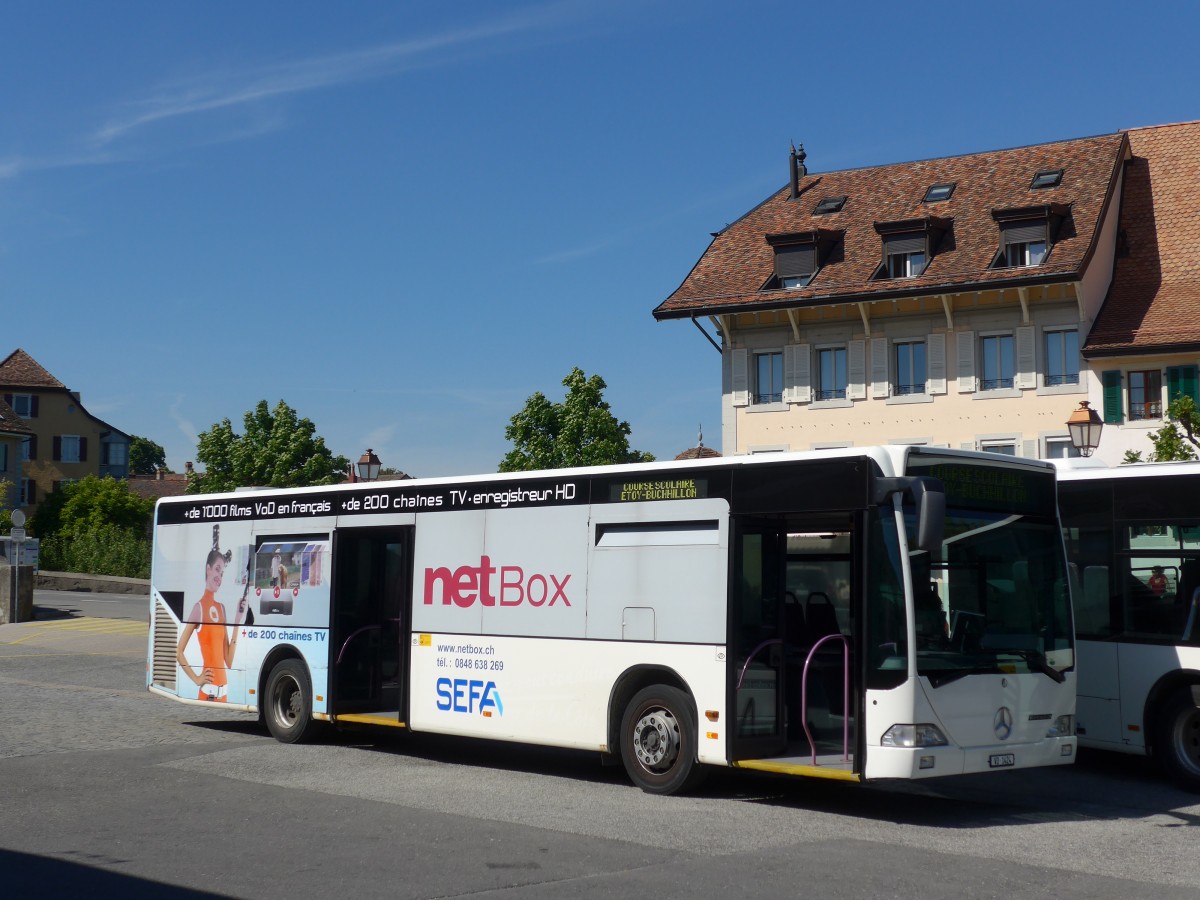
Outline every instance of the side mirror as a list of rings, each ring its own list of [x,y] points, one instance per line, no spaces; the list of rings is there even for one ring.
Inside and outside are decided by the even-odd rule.
[[[943,541],[945,521],[945,495],[943,483],[938,479],[926,476],[881,477],[875,480],[874,499],[877,504],[884,504],[892,494],[899,492],[912,494],[915,506],[917,522],[916,549],[932,552],[940,547]]]

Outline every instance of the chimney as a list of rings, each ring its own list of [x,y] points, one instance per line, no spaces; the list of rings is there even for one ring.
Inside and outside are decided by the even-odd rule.
[[[155,476],[157,481],[164,481],[164,469],[161,467],[156,467]]]
[[[793,200],[797,199],[799,195],[799,179],[808,174],[804,163],[806,156],[802,143],[798,149],[793,143],[791,148],[790,157],[790,195]]]
[[[185,463],[185,475],[189,476],[194,474],[193,468],[193,464],[190,460]]]

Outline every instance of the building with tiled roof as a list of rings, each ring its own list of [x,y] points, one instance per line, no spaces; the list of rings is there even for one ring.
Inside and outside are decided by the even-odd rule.
[[[125,478],[128,473],[128,435],[89,413],[81,402],[79,393],[70,390],[22,349],[18,348],[0,362],[0,396],[25,428],[18,447],[17,503],[28,512],[35,508],[40,498],[60,485],[92,475]]]
[[[1109,434],[1101,440],[1107,456],[1120,458],[1126,449],[1148,453],[1151,449],[1146,432],[1159,427],[1167,404],[1179,394],[1197,395],[1197,364],[1200,359],[1200,156],[1200,121],[1127,130],[1131,156],[1126,165],[1118,227],[1116,260],[1111,288],[1082,350],[1097,378],[1095,408],[1102,409]]]
[[[0,485],[4,489],[0,497],[0,502],[4,508],[11,509],[16,508],[19,504],[22,473],[21,468],[21,447],[23,442],[32,432],[23,419],[4,401],[0,399]]]
[[[1175,390],[1194,386],[1200,338],[1200,272],[1190,262],[1200,237],[1200,125],[1195,122],[930,160],[826,172],[808,172],[804,150],[792,152],[788,184],[718,233],[679,287],[653,311],[658,320],[692,319],[722,353],[723,454],[891,443],[960,447],[1042,457],[1073,455],[1065,422],[1083,399],[1099,410],[1107,396],[1109,425],[1096,456],[1115,464],[1130,441],[1145,440],[1145,431],[1122,435],[1129,423],[1129,367],[1162,368],[1162,402]],[[1123,397],[1108,370],[1114,357],[1122,357]]]

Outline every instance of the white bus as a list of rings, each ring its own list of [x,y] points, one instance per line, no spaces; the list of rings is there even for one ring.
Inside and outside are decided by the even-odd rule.
[[[1065,561],[1055,506],[1055,470],[1048,464],[965,452],[888,447],[173,498],[158,502],[154,535],[148,688],[183,702],[256,711],[279,741],[299,742],[323,722],[373,723],[430,732],[600,751],[649,793],[679,792],[711,764],[848,780],[901,779],[1067,763],[1074,757],[1074,657]]]
[[[1200,482],[1200,462],[1123,465],[1112,469],[1086,459],[1059,463],[1059,499],[1068,555],[1077,576],[1075,610],[1079,660],[1078,734],[1082,745],[1151,756],[1182,786],[1200,791]]]

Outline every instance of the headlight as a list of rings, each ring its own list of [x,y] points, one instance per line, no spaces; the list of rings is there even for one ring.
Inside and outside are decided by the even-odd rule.
[[[1074,735],[1074,724],[1072,715],[1063,715],[1057,717],[1050,728],[1046,731],[1046,736],[1050,738],[1069,737]]]
[[[894,725],[882,736],[881,745],[885,747],[909,748],[920,747],[941,746],[949,744],[947,739],[936,725],[925,723],[919,724],[900,724]]]

